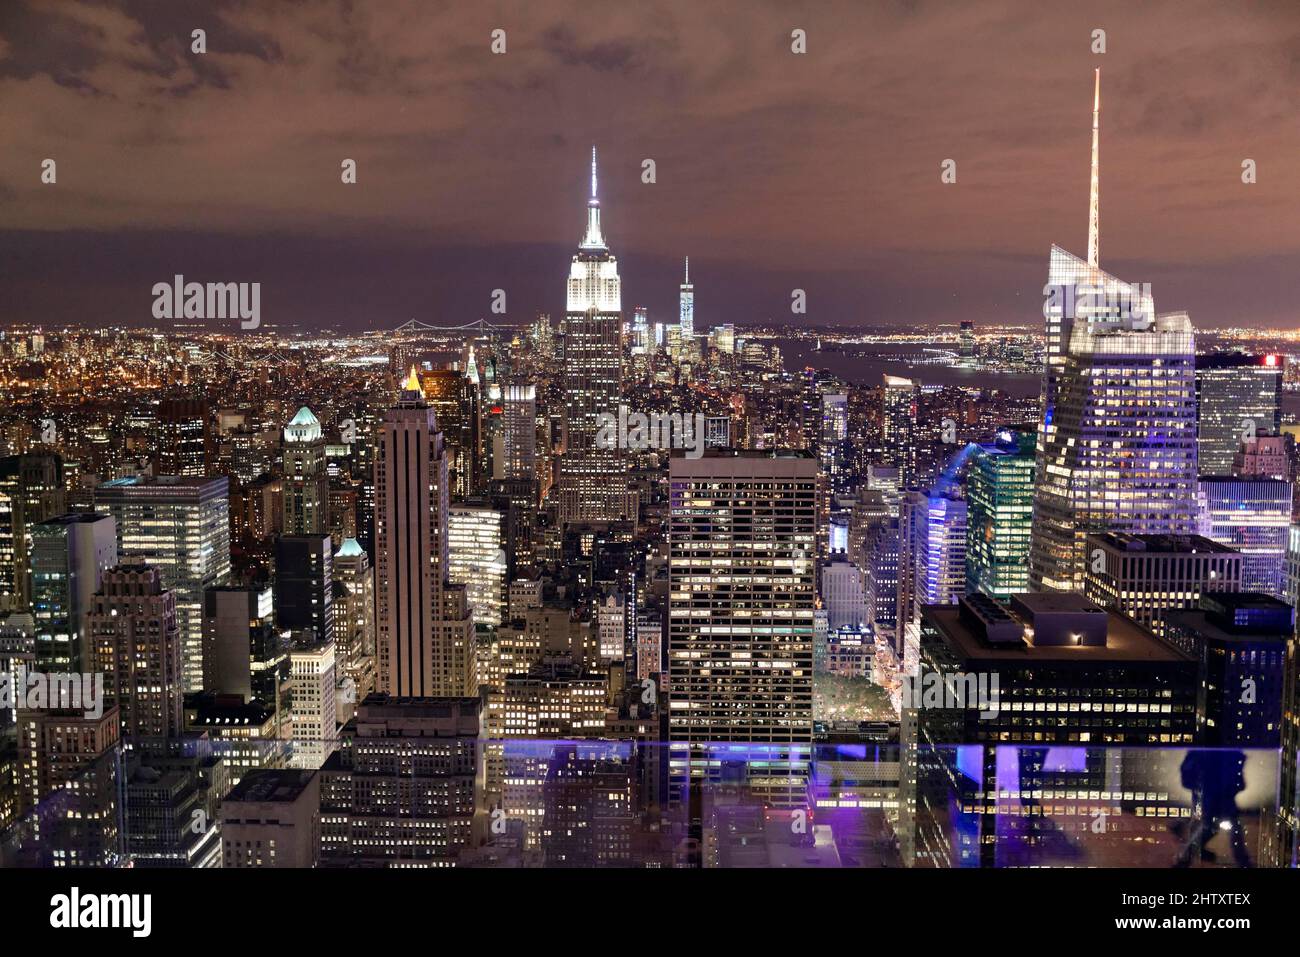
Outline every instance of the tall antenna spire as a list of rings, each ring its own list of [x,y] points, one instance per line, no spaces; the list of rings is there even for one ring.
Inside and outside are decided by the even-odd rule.
[[[1094,104],[1092,128],[1091,171],[1088,246],[1088,264],[1094,269],[1099,268],[1099,123],[1100,101],[1100,69],[1096,67],[1095,76]]]
[[[690,281],[689,278],[689,255],[685,259],[685,275],[684,284],[689,285]]]
[[[597,167],[596,148],[593,144],[591,160],[591,194],[587,204],[588,208],[587,227],[584,237],[580,244],[580,248],[587,249],[607,249],[606,244],[602,233],[600,219],[600,203],[597,197]]]

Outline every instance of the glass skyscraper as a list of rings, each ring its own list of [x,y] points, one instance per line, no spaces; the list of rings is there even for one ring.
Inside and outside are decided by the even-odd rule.
[[[140,558],[159,568],[165,587],[175,592],[177,617],[181,635],[184,691],[201,691],[203,666],[202,646],[204,590],[229,583],[231,571],[228,477],[139,476],[106,482],[95,490],[95,509],[112,515],[116,522],[119,559]]]
[[[966,587],[968,592],[978,591],[994,597],[1006,597],[1026,591],[1028,587],[1028,562],[1032,524],[1035,466],[1035,438],[1034,433],[1001,431],[993,443],[977,445],[969,460],[967,495]]]
[[[1196,357],[1196,375],[1199,473],[1208,476],[1227,476],[1233,473],[1233,459],[1244,439],[1264,434],[1277,434],[1281,423],[1281,399],[1283,360],[1277,355],[1251,355],[1243,353],[1215,353]]]

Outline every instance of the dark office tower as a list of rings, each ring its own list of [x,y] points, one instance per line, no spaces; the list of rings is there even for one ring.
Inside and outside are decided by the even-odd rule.
[[[1169,640],[1199,657],[1201,673],[1197,703],[1198,744],[1216,748],[1278,748],[1280,740],[1288,643],[1294,638],[1294,609],[1271,596],[1247,593],[1223,592],[1203,595],[1197,608],[1169,612],[1166,621]]]
[[[1284,364],[1279,356],[1224,352],[1196,356],[1196,378],[1199,473],[1206,476],[1226,476],[1232,474],[1233,458],[1243,440],[1257,435],[1277,434],[1281,423],[1281,395]]]
[[[281,645],[275,621],[272,589],[237,586],[222,586],[207,589],[204,596],[203,633],[203,691],[237,698],[244,703],[257,699],[278,712],[280,681],[288,654]]]
[[[283,530],[285,535],[316,535],[328,531],[328,502],[329,490],[325,439],[319,422],[312,412],[304,405],[283,430],[284,444],[283,506],[284,510]]]
[[[377,684],[380,690],[398,697],[461,696],[476,692],[472,619],[464,587],[448,583],[448,467],[441,433],[413,367],[394,408],[388,411],[381,426],[376,464],[376,570]]]
[[[960,324],[959,345],[959,358],[962,365],[967,367],[974,366],[977,358],[976,340],[974,330],[974,324],[972,320],[961,320]]]
[[[687,801],[691,788],[717,783],[729,742],[753,745],[743,767],[754,791],[775,806],[791,806],[803,803],[808,779],[811,746],[817,462],[809,452],[709,451],[697,460],[678,454],[670,460],[669,619],[668,623],[670,786],[674,802]]]
[[[62,459],[55,453],[30,453],[0,458],[0,611],[19,611],[27,609],[31,600],[29,555],[32,526],[66,512],[66,494]]]
[[[921,866],[1026,866],[1070,863],[1075,866],[1132,866],[1146,860],[1144,848],[1164,837],[1177,797],[1169,795],[1167,748],[1195,743],[1198,662],[1117,612],[1107,612],[1077,593],[1024,593],[1004,602],[976,593],[954,605],[926,606],[921,613],[919,677],[910,680],[915,693],[903,706],[904,786],[916,799],[907,855]],[[1077,841],[1060,841],[1065,826],[1080,835]]]
[[[224,764],[220,759],[194,755],[200,743],[193,738],[173,743],[177,753],[160,755],[152,747],[146,753],[136,750],[126,755],[122,764],[124,809],[123,852],[133,868],[184,868],[203,869],[220,866],[220,828],[210,825],[216,819],[219,802],[230,784]]]
[[[899,519],[890,519],[873,527],[866,544],[865,595],[867,620],[880,628],[891,629],[897,628],[897,613],[900,564]]]
[[[161,400],[158,417],[158,454],[156,474],[164,476],[202,477],[207,475],[212,441],[209,419],[209,407],[204,399],[172,398]]]
[[[95,511],[111,514],[116,522],[119,560],[140,559],[160,570],[164,586],[175,593],[178,619],[181,632],[185,692],[198,692],[202,686],[202,620],[203,594],[207,588],[228,583],[230,575],[230,536],[228,480],[225,476],[215,478],[131,477],[98,485],[95,495]]]
[[[282,631],[292,631],[295,643],[309,645],[332,642],[334,636],[332,546],[328,535],[283,536],[277,540],[275,548],[275,602],[278,624]]]
[[[521,480],[536,480],[536,387],[531,385],[507,385],[503,391],[504,424],[503,439],[504,452],[499,475],[494,475],[494,479]]]
[[[1284,689],[1282,709],[1281,750],[1279,793],[1279,815],[1270,862],[1274,867],[1300,867],[1300,640],[1293,636],[1287,646],[1287,657],[1284,675]]]
[[[178,737],[182,729],[181,650],[174,594],[164,589],[158,569],[145,565],[121,565],[105,571],[87,618],[87,641],[89,648],[89,670],[105,674],[105,701],[119,709],[122,738],[132,743],[149,738],[161,739]]]
[[[442,433],[448,464],[450,487],[450,498],[460,500],[470,495],[478,468],[476,433],[477,411],[476,393],[471,382],[464,373],[449,369],[441,369],[422,373],[420,379],[428,404],[433,410],[438,427]]]
[[[1087,262],[1054,245],[1050,253],[1047,305],[1047,352],[1044,383],[1044,418],[1037,444],[1036,485],[1030,559],[1030,587],[1036,590],[1080,591],[1083,583],[1085,538],[1089,533],[1111,530],[1136,534],[1187,534],[1195,531],[1197,465],[1194,332],[1186,313],[1156,316],[1149,288],[1123,282],[1099,269],[1098,168],[1099,71],[1094,106],[1089,255]]]
[[[112,516],[93,513],[78,513],[52,518],[33,527],[31,537],[32,614],[36,623],[35,668],[40,671],[90,671],[86,660],[85,616],[92,608],[92,597],[99,588],[102,574],[117,563],[117,543]]]
[[[882,465],[899,469],[899,489],[904,490],[914,482],[916,477],[916,457],[918,390],[916,384],[911,379],[885,374],[882,396]]]
[[[1203,593],[1239,591],[1244,557],[1234,549],[1201,536],[1136,536],[1118,532],[1087,536],[1088,559],[1085,570],[1084,595],[1098,605],[1121,612],[1159,636],[1171,637],[1166,634],[1166,619],[1175,610],[1195,608]],[[1188,653],[1194,655],[1194,648],[1179,646]]]
[[[544,823],[541,832],[541,847],[546,867],[632,867],[632,844],[637,825],[634,785],[635,771],[628,760],[610,756],[608,747],[567,743],[556,748],[548,763],[543,787]]]
[[[593,147],[591,181],[586,232],[572,261],[567,286],[567,306],[563,330],[564,404],[564,444],[557,477],[561,522],[636,519],[635,494],[628,491],[625,462],[618,448],[600,448],[597,441],[601,415],[617,416],[622,386],[622,331],[621,286],[616,257],[610,252],[602,232],[600,203],[597,194],[595,151]]]
[[[1007,597],[1028,589],[1028,560],[1032,519],[1035,460],[1035,435],[1004,430],[998,433],[995,442],[976,446],[970,458],[967,482],[967,500],[966,591],[979,591],[994,597]]]
[[[24,817],[50,799],[43,812],[31,816],[40,865],[50,867],[113,867],[119,844],[119,720],[116,708],[107,707],[101,715],[90,717],[81,709],[18,710],[20,805]]]
[[[475,819],[485,816],[485,768],[479,698],[405,698],[376,694],[362,701],[357,714],[341,731],[339,745],[320,770],[321,863],[326,866],[430,866],[454,864],[458,854],[480,842]]]

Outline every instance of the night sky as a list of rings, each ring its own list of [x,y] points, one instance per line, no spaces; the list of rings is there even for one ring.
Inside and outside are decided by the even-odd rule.
[[[959,321],[1039,323],[1049,244],[1085,255],[1093,67],[1102,67],[1101,265],[1125,280],[1151,283],[1158,310],[1188,309],[1196,326],[1300,326],[1300,1],[1077,4],[1052,0],[956,2],[461,2],[119,2],[102,4],[0,0],[0,322],[153,325],[151,286],[180,272],[193,281],[261,281],[263,322],[366,329],[394,326],[412,317],[449,324],[488,315],[492,289],[505,288],[511,320],[563,314],[563,280],[584,224],[590,146],[598,147],[605,229],[624,278],[624,308],[646,304],[653,320],[674,321],[682,255],[691,255],[698,325],[790,321],[790,289],[807,290],[807,323],[928,326]],[[342,159],[358,161],[358,184],[340,183]],[[57,160],[57,185],[39,182],[43,158]],[[940,183],[940,162],[957,160],[957,184]],[[190,32],[206,29],[208,53],[192,55]],[[807,31],[807,54],[790,52],[792,29]],[[1258,183],[1241,183],[1242,159],[1257,161]],[[490,32],[505,29],[507,53],[492,55]],[[642,159],[656,160],[657,183],[641,183]],[[1106,29],[1106,54],[1091,52],[1092,29]]]

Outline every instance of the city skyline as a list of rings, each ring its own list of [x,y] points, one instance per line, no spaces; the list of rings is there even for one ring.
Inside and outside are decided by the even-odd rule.
[[[29,93],[8,163],[38,169],[36,189],[0,183],[0,256],[15,248],[0,307],[0,867],[75,879],[48,899],[50,928],[126,926],[140,937],[171,923],[191,869],[322,869],[359,903],[318,919],[300,900],[320,888],[292,878],[268,913],[346,931],[441,914],[417,868],[472,890],[472,871],[623,870],[874,869],[890,892],[931,900],[923,872],[953,867],[1028,872],[1058,927],[1237,929],[1286,918],[1286,906],[1203,889],[1300,862],[1300,326],[1252,328],[1212,317],[1286,313],[1300,228],[1287,187],[1300,11],[1263,0],[1226,16],[1206,4],[1037,16],[1014,0],[959,7],[914,0],[848,5],[536,5],[528,10],[339,2],[16,0],[0,13],[0,91]],[[941,912],[949,925],[1020,894],[971,874]],[[1169,877],[1156,904],[1099,871],[1197,869],[1199,885]],[[1059,874],[1093,874],[1081,894]],[[775,881],[751,899],[777,903]]]
[[[1282,5],[1258,3],[1239,13],[1112,7],[1036,21],[1019,2],[955,13],[913,7],[746,10],[744,19],[618,10],[595,20],[546,11],[422,14],[406,29],[395,7],[344,12],[326,3],[272,12],[210,5],[11,7],[0,18],[0,99],[17,98],[15,143],[0,163],[7,217],[0,235],[12,321],[50,325],[151,325],[149,287],[180,272],[207,281],[261,281],[268,325],[388,329],[411,317],[452,324],[490,315],[492,290],[504,289],[512,322],[563,312],[551,275],[574,244],[570,205],[586,186],[578,158],[596,144],[631,305],[647,305],[652,321],[674,321],[684,256],[694,256],[698,324],[932,325],[959,321],[1033,323],[1039,309],[1041,255],[1053,242],[1079,250],[1088,71],[1105,73],[1106,261],[1116,272],[1153,285],[1168,309],[1188,309],[1197,327],[1297,325],[1286,264],[1300,249],[1296,196],[1287,174],[1298,136],[1278,120],[1295,112],[1294,54],[1300,15]],[[807,313],[790,313],[791,289],[807,291]],[[193,28],[206,28],[206,53],[189,52]],[[342,160],[357,161],[356,184],[340,182]],[[58,163],[55,184],[39,181],[44,158]],[[941,162],[956,160],[956,183],[941,182]],[[1258,181],[1242,183],[1243,160],[1255,160]],[[74,260],[79,283],[52,282]],[[791,31],[805,31],[806,53],[792,52]],[[505,30],[505,53],[492,53],[493,29]],[[655,160],[655,183],[642,183],[643,160]],[[1106,53],[1093,53],[1095,29],[1105,30]],[[1015,55],[1016,72],[986,66]],[[1019,83],[1021,69],[1043,82]]]

